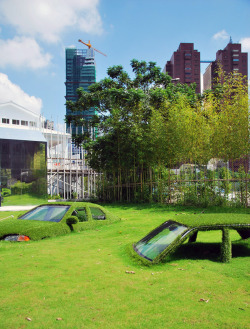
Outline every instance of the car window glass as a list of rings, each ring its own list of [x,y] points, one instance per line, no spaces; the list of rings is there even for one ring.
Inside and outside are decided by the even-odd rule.
[[[77,207],[76,212],[74,215],[78,217],[79,222],[83,222],[88,220],[86,210],[86,208],[78,208]]]
[[[106,218],[105,214],[101,209],[94,207],[90,207],[91,215],[92,213],[92,218],[96,220],[105,220]]]
[[[187,230],[187,227],[173,221],[169,221],[164,223],[149,234],[137,243],[135,245],[135,250],[142,256],[150,260],[154,259],[165,249],[173,242],[175,241],[177,237],[181,236],[183,232]]]
[[[36,208],[18,218],[20,219],[31,220],[46,221],[57,222],[61,221],[63,217],[66,213],[70,207],[71,206],[59,205],[55,205],[51,206],[49,205],[45,205]]]

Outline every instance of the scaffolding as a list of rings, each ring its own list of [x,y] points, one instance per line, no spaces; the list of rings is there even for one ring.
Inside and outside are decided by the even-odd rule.
[[[90,199],[96,196],[96,184],[100,175],[91,168],[88,165],[86,161],[86,151],[81,147],[76,147],[72,141],[71,134],[66,132],[66,128],[64,125],[64,131],[59,131],[44,129],[43,133],[47,141],[47,175],[48,193],[51,197],[56,196],[66,200],[71,199]]]

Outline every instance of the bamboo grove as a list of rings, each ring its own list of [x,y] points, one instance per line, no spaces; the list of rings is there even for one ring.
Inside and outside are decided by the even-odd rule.
[[[238,185],[244,183],[244,199],[241,203],[246,204],[249,192],[247,183],[249,179],[247,172],[248,168],[243,166],[233,175],[227,167],[225,176],[207,170],[207,163],[212,159],[220,159],[226,163],[230,160],[244,159],[249,153],[249,102],[246,80],[239,74],[233,74],[225,75],[221,69],[218,70],[218,78],[214,89],[206,91],[201,95],[195,93],[195,84],[191,85],[176,83],[153,62],[148,63],[133,59],[131,63],[133,79],[127,74],[121,65],[108,68],[106,78],[90,86],[88,92],[78,89],[78,101],[66,103],[71,112],[66,117],[66,123],[81,127],[82,134],[73,135],[76,145],[83,145],[88,152],[87,158],[90,166],[101,174],[99,184],[99,197],[107,201],[146,201],[169,202],[183,200],[183,196],[193,190],[194,198],[194,203],[202,199],[202,189],[206,199],[212,200],[218,187],[225,185],[224,180],[230,184],[229,179],[237,179]],[[85,120],[83,114],[90,108],[95,108],[97,113],[91,120]],[[179,168],[184,164],[189,164],[188,170],[177,173],[172,169]],[[90,132],[98,131],[97,137],[93,139]]]

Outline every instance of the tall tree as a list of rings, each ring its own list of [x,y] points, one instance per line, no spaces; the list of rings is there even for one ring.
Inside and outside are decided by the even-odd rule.
[[[204,108],[210,109],[210,117],[212,121],[213,131],[212,142],[213,156],[221,158],[225,160],[236,159],[249,154],[249,102],[247,86],[245,79],[242,75],[234,72],[226,74],[219,68],[218,77],[218,84],[214,90],[206,94],[204,101]]]

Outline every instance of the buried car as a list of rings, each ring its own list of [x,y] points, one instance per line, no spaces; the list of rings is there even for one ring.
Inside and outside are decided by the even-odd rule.
[[[43,204],[32,209],[24,214],[20,215],[16,218],[12,218],[15,216],[10,216],[0,221],[0,240],[11,241],[22,241],[37,240],[69,233],[73,231],[80,231],[93,228],[97,226],[113,222],[120,219],[99,205],[85,202],[66,203],[62,203]]]
[[[195,242],[199,231],[222,230],[221,262],[225,262],[229,261],[231,253],[231,244],[229,236],[229,230],[233,229],[238,232],[242,239],[246,239],[250,237],[250,224],[248,223],[214,223],[207,223],[203,222],[202,224],[187,225],[187,221],[181,222],[177,222],[169,219],[153,230],[138,242],[133,244],[132,252],[135,257],[139,258],[142,263],[149,265],[159,263],[166,259],[166,257],[174,252],[185,240],[189,239],[189,242]]]

